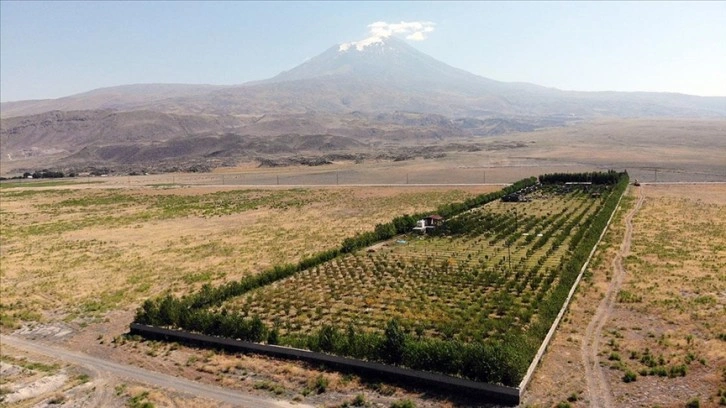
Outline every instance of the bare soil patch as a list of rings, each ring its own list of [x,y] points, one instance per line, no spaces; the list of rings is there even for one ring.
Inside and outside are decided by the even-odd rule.
[[[603,327],[598,349],[599,371],[607,383],[613,406],[646,407],[680,407],[697,399],[702,407],[718,407],[721,389],[726,389],[726,355],[723,336],[726,331],[726,283],[723,272],[726,266],[726,205],[723,201],[726,191],[724,185],[656,186],[648,185],[640,187],[645,198],[642,207],[634,218],[631,252],[623,260],[625,277],[609,317]],[[588,386],[579,350],[597,305],[613,283],[613,260],[625,233],[624,215],[634,204],[635,189],[625,202],[596,256],[592,269],[580,287],[563,324],[554,339],[525,396],[526,405],[546,407],[569,400],[572,406],[591,406]],[[635,380],[629,383],[624,380],[627,372],[633,373]]]

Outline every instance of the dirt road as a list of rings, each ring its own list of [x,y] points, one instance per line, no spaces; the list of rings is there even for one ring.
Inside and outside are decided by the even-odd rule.
[[[585,370],[587,390],[591,407],[613,407],[612,395],[599,360],[600,341],[602,329],[609,319],[626,272],[623,266],[623,258],[627,256],[630,250],[632,234],[632,219],[640,208],[644,200],[641,188],[638,188],[638,201],[625,219],[626,228],[623,239],[618,252],[612,262],[613,276],[609,287],[605,296],[599,304],[595,314],[587,327],[581,349],[582,359]]]
[[[272,408],[287,407],[309,407],[302,404],[292,404],[267,398],[255,396],[211,385],[200,383],[155,372],[132,366],[120,364],[64,349],[19,338],[2,335],[0,339],[0,344],[9,346],[29,352],[42,355],[87,368],[95,375],[99,376],[102,381],[106,381],[111,375],[121,378],[167,389],[178,392],[229,404],[238,407]],[[104,395],[96,395],[94,401],[102,402],[108,397]],[[99,387],[102,394],[107,387]]]

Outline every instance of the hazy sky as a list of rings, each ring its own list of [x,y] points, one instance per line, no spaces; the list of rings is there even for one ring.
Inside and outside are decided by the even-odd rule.
[[[337,44],[363,40],[376,30],[394,28],[387,24],[369,27],[373,23],[421,22],[424,29],[417,34],[409,29],[396,34],[421,51],[451,65],[495,80],[526,82],[569,90],[665,91],[702,95],[726,95],[726,2],[460,2],[227,2],[211,3],[179,2],[19,2],[2,0],[0,4],[0,99],[4,101],[61,97],[101,87],[135,83],[237,84],[273,76]]]

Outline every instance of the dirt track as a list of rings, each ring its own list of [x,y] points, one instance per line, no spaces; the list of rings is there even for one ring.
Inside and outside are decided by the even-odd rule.
[[[23,350],[82,366],[92,371],[95,376],[94,380],[100,380],[101,386],[95,388],[99,392],[92,401],[92,406],[104,406],[110,397],[110,391],[103,385],[111,375],[187,394],[241,407],[279,408],[294,406],[290,403],[246,394],[223,388],[204,384],[151,371],[128,365],[124,365],[56,347],[4,335],[0,337],[0,344],[5,344]],[[307,407],[304,405],[295,403],[295,407]]]
[[[638,189],[638,200],[635,206],[625,218],[626,230],[618,252],[612,262],[613,276],[607,292],[598,307],[586,330],[581,349],[582,359],[584,365],[587,390],[591,407],[613,407],[612,395],[600,364],[599,356],[601,333],[603,327],[609,319],[619,291],[624,279],[626,271],[623,265],[623,258],[627,256],[630,251],[633,226],[632,220],[644,201],[642,190]]]

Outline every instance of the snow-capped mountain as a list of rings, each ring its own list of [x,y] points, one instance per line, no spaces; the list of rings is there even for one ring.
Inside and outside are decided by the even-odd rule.
[[[278,83],[290,81],[326,79],[332,81],[368,81],[374,83],[382,83],[394,89],[418,91],[425,90],[433,90],[449,92],[461,92],[474,95],[500,88],[505,84],[488,79],[448,65],[417,50],[403,41],[393,37],[389,37],[366,43],[346,43],[334,46],[317,56],[290,70],[280,74],[262,83]],[[515,88],[536,90],[545,88],[529,84],[506,84]]]
[[[157,163],[163,160],[194,162],[201,157],[211,160],[285,152],[291,140],[309,150],[336,149],[354,145],[356,141],[379,143],[404,140],[415,142],[475,136],[485,136],[559,125],[573,118],[618,117],[726,117],[726,98],[657,93],[580,92],[563,91],[524,83],[500,82],[457,69],[420,52],[401,40],[387,38],[336,45],[302,64],[267,80],[232,86],[172,85],[133,85],[101,89],[59,99],[3,103],[0,133],[0,150],[14,158],[67,154],[57,163],[83,163],[131,165],[137,163]]]
[[[426,55],[398,38],[373,38],[362,41],[335,45],[313,58],[270,79],[235,86],[217,87],[170,85],[165,86],[149,85],[147,90],[139,92],[144,86],[109,88],[54,100],[2,103],[2,117],[25,115],[55,110],[109,109],[124,111],[141,109],[174,114],[234,115],[245,114],[299,114],[310,112],[344,113],[354,111],[381,113],[403,111],[442,115],[450,117],[470,117],[482,119],[504,116],[571,116],[588,117],[609,116],[632,117],[677,116],[726,117],[726,97],[701,97],[678,94],[657,93],[587,92],[563,91],[526,83],[507,83],[485,78],[451,66]]]

